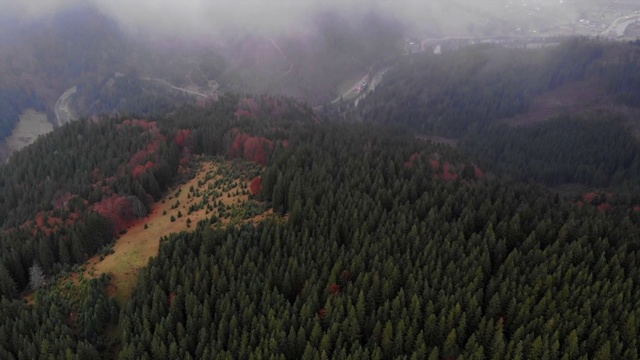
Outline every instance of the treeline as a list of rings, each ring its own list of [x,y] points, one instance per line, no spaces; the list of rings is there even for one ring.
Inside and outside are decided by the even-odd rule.
[[[547,359],[612,358],[638,359],[640,291],[634,284],[640,279],[638,228],[628,221],[605,216],[594,209],[581,209],[536,186],[500,181],[434,180],[434,170],[426,158],[409,167],[402,165],[413,153],[450,155],[450,149],[359,126],[313,126],[291,135],[291,147],[277,149],[264,176],[262,195],[286,220],[276,218],[257,225],[215,231],[201,226],[197,232],[174,235],[162,242],[160,253],[142,273],[136,291],[120,318],[123,343],[120,359],[196,358],[240,358],[269,357],[278,359],[365,358]]]

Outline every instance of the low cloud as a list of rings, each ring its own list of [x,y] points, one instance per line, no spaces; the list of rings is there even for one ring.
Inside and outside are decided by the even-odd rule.
[[[133,31],[151,31],[157,33],[169,32],[178,35],[190,35],[203,36],[242,31],[269,33],[283,33],[305,29],[310,26],[316,14],[329,11],[340,13],[347,17],[374,12],[380,15],[416,24],[431,18],[434,13],[441,11],[444,0],[348,0],[278,0],[272,1],[256,0],[135,0],[23,0],[0,0],[0,6],[5,14],[10,13],[27,18],[45,17],[73,6],[90,4],[117,21],[126,29]]]
[[[529,5],[508,0],[272,0],[61,0],[0,0],[0,6],[4,15],[9,13],[28,18],[43,17],[73,6],[94,6],[106,15],[115,20],[125,29],[133,33],[169,34],[179,36],[211,37],[246,32],[260,33],[267,35],[284,34],[313,29],[316,16],[324,12],[334,12],[348,19],[373,12],[379,17],[402,23],[419,30],[446,35],[459,35],[475,31],[478,27],[495,26],[518,27],[522,24],[533,26],[554,23],[569,23],[575,15],[572,7],[574,2],[553,0],[533,0]],[[538,11],[533,15],[532,6]]]

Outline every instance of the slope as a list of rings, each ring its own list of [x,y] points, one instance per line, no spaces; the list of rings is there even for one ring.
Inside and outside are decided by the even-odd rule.
[[[458,140],[458,145],[484,168],[503,176],[510,176],[525,180],[540,181],[548,185],[575,183],[593,187],[632,186],[640,180],[637,161],[638,141],[628,134],[637,134],[640,127],[635,119],[640,98],[640,88],[637,76],[640,72],[640,49],[637,43],[620,43],[583,38],[567,39],[559,45],[540,49],[510,48],[494,45],[481,45],[466,47],[439,55],[423,54],[412,56],[400,61],[394,69],[386,74],[383,83],[356,106],[346,110],[344,117],[356,120],[408,127],[419,136],[439,136]],[[519,138],[520,150],[512,139]]]

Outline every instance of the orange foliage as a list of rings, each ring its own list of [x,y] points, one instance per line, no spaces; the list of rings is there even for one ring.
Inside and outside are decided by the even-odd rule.
[[[234,158],[242,157],[243,153],[244,144],[249,137],[249,135],[244,133],[240,133],[237,129],[233,129],[233,133],[235,136],[231,149],[229,151],[229,155]]]
[[[143,165],[136,165],[133,170],[132,174],[135,178],[139,178],[142,174],[155,167],[155,163],[151,161],[147,161],[147,163]]]
[[[191,130],[189,129],[184,129],[182,130],[178,130],[175,136],[175,143],[181,148],[185,146],[191,134]]]
[[[34,223],[35,227],[31,233],[35,235],[37,233],[38,229],[48,235],[58,232],[62,226],[72,226],[79,217],[78,213],[71,213],[67,219],[63,221],[61,218],[53,216],[53,212],[46,212],[41,211],[36,215]],[[25,223],[25,226],[31,226],[32,224],[30,221]],[[45,213],[47,216],[47,222],[44,221]]]
[[[604,213],[609,212],[614,210],[614,208],[609,204],[604,203],[598,206],[598,210]]]
[[[591,193],[586,193],[583,197],[586,202],[589,203],[590,203],[598,196],[597,193],[593,192],[589,192]]]
[[[244,145],[244,159],[255,162],[262,165],[266,165],[267,157],[266,149],[272,150],[273,146],[272,142],[266,138],[260,137],[251,137],[247,139]]]
[[[151,143],[147,144],[145,148],[135,153],[131,158],[129,162],[129,166],[132,171],[133,176],[137,178],[142,174],[156,166],[154,162],[158,160],[158,152],[162,144],[166,142],[167,138],[160,133],[155,122],[150,122],[143,120],[133,120],[132,125],[137,125],[142,127],[152,134],[153,140]],[[181,137],[184,137],[185,141],[189,137],[190,131],[186,134],[182,133]],[[128,120],[124,120],[123,124],[127,124]]]
[[[420,158],[420,154],[419,153],[415,153],[411,155],[408,161],[404,163],[404,167],[407,168],[412,168]]]
[[[262,188],[262,181],[260,175],[252,180],[250,184],[250,188],[252,195],[256,196],[257,195],[261,192]]]
[[[329,293],[332,295],[336,295],[341,293],[341,289],[339,285],[336,283],[334,283],[329,286]]]
[[[238,110],[234,113],[238,118],[243,117],[247,117],[254,118],[258,115],[259,106],[257,102],[254,98],[243,98],[238,105]]]
[[[273,142],[263,137],[257,137],[251,136],[245,133],[241,133],[237,128],[232,131],[234,138],[231,148],[228,151],[229,156],[236,158],[242,157],[246,160],[255,162],[262,165],[266,165],[267,155],[267,150],[270,151],[273,149]]]
[[[451,165],[447,162],[446,161],[443,167],[443,172],[442,176],[443,180],[448,181],[453,181],[457,179],[458,175],[454,173],[451,172]]]
[[[133,205],[128,197],[122,197],[115,194],[110,197],[104,198],[93,206],[94,210],[112,222],[115,234],[116,234],[125,229],[137,220],[137,217],[134,212]]]
[[[435,171],[439,171],[440,167],[440,165],[439,160],[435,159],[430,159],[430,163],[432,167]]]

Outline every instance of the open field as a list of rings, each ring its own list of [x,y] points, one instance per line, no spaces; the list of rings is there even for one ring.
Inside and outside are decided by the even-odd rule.
[[[96,255],[87,262],[84,273],[89,277],[97,277],[104,273],[111,273],[112,279],[108,291],[122,304],[129,299],[135,286],[140,269],[146,266],[149,258],[158,255],[161,237],[195,228],[198,221],[206,220],[208,225],[213,215],[218,219],[210,227],[223,226],[249,221],[260,221],[269,214],[261,205],[249,198],[248,180],[240,176],[239,172],[235,171],[233,163],[228,161],[215,163],[210,161],[202,162],[200,169],[194,178],[183,184],[172,188],[162,200],[154,204],[150,214],[136,223],[117,239],[113,248],[114,253],[101,259]]]
[[[47,119],[47,115],[44,113],[38,112],[32,109],[26,109],[20,117],[20,120],[14,129],[12,135],[5,140],[7,146],[10,152],[14,152],[19,150],[34,142],[39,135],[43,135],[53,130],[53,126]]]

